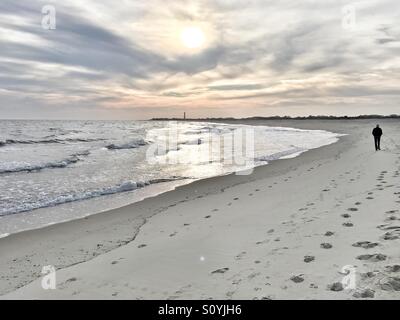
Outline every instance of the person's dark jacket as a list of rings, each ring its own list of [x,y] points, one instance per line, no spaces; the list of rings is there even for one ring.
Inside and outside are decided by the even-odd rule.
[[[373,136],[377,136],[376,137],[382,136],[383,132],[381,128],[374,128],[372,132]]]

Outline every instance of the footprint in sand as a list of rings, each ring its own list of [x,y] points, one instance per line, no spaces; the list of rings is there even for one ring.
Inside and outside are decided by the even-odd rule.
[[[305,256],[304,258],[304,262],[307,263],[309,263],[315,260],[315,257],[313,256]]]
[[[344,288],[342,283],[340,282],[336,282],[330,285],[328,285],[328,290],[337,292],[342,291],[343,291]]]
[[[373,243],[369,241],[359,241],[351,245],[354,247],[360,247],[366,249],[374,248],[374,247],[378,246],[378,243]]]
[[[368,197],[365,198],[369,200],[375,199],[373,197],[370,196]]]
[[[232,200],[236,201],[240,199],[239,198],[237,197]]]
[[[385,279],[383,279],[383,280],[380,284],[381,289],[385,291],[400,291],[400,277],[389,277]]]
[[[400,226],[392,226],[385,224],[377,226],[378,229],[385,230],[400,230]]]
[[[323,235],[328,236],[333,236],[334,234],[334,232],[328,231]]]
[[[228,270],[229,272],[229,268],[220,268],[222,269],[218,269],[211,272],[211,274],[223,274],[227,272]]]
[[[293,276],[289,279],[292,281],[296,283],[300,283],[304,281],[303,275],[302,274],[300,275]]]
[[[236,261],[237,260],[240,260],[245,256],[247,252],[245,251],[242,252],[235,256]]]
[[[250,274],[250,276],[249,274],[247,278],[250,280],[251,280],[259,276],[260,275],[262,274],[259,272],[254,272]]]
[[[177,233],[176,231],[172,233],[168,236],[170,237],[174,237]]]
[[[220,210],[219,209],[213,209],[212,212],[216,212]]]
[[[328,243],[324,243],[320,244],[320,247],[324,249],[331,249],[333,247],[332,244]]]
[[[211,215],[208,215],[203,218],[207,219],[211,218]]]
[[[389,224],[381,224],[383,225],[378,225],[377,228],[382,230],[386,230],[386,229],[388,225]]]
[[[138,248],[143,248],[147,246],[146,244],[142,244],[138,245]]]
[[[395,273],[400,272],[400,265],[392,265],[390,266],[385,266],[385,270],[386,272]]]
[[[359,205],[363,204],[360,202],[356,202],[355,205],[359,206]]]
[[[353,294],[353,297],[358,298],[374,298],[375,294],[375,291],[372,290],[368,288],[361,291],[358,291]]]
[[[400,239],[400,229],[396,229],[389,232],[387,232],[382,236],[383,240],[396,240]]]
[[[353,211],[352,212],[358,211],[358,208],[352,208],[354,207],[346,209],[349,211]]]
[[[350,222],[345,222],[347,223],[343,223],[343,226],[348,227],[353,227],[354,225],[354,224]]]
[[[387,256],[382,254],[366,254],[364,255],[360,255],[356,257],[359,260],[373,262],[377,262],[386,260]]]
[[[352,216],[349,214],[342,214],[341,216],[344,218],[349,218]]]

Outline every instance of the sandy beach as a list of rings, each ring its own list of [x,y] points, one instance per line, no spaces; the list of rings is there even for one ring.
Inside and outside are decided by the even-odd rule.
[[[202,180],[128,206],[73,221],[11,235],[0,240],[0,299],[7,299],[400,299],[400,123],[395,120],[379,120],[384,132],[381,152],[374,151],[371,129],[377,124],[375,120],[306,120],[256,121],[234,122],[255,125],[284,126],[305,129],[321,129],[344,134],[337,143],[308,151],[295,158],[275,161],[255,169],[251,175],[230,175]],[[41,285],[42,266],[56,266],[57,290],[44,290]],[[353,276],[354,286],[342,287],[342,281],[346,274]]]

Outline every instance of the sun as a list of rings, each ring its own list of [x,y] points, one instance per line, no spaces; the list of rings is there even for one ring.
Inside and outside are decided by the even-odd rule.
[[[196,27],[187,27],[182,30],[180,37],[183,45],[190,49],[195,49],[200,47],[204,44],[205,40],[205,36],[203,31],[200,28]]]

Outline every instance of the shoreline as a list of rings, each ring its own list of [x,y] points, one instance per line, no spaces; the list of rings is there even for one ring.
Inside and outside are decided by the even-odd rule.
[[[138,235],[149,233],[141,230],[145,226],[149,228],[163,224],[152,222],[164,218],[163,212],[171,215],[171,220],[180,219],[178,207],[191,205],[200,208],[197,202],[208,197],[219,198],[235,189],[279,178],[295,172],[313,163],[321,162],[321,167],[350,152],[357,142],[356,136],[361,134],[353,128],[346,128],[347,124],[340,124],[339,132],[326,128],[323,124],[307,123],[306,119],[301,126],[307,129],[316,125],[320,129],[344,134],[347,129],[354,132],[348,136],[340,137],[338,142],[315,149],[311,149],[294,158],[273,161],[263,166],[256,167],[253,173],[249,176],[240,176],[231,174],[198,180],[159,195],[116,209],[91,215],[84,218],[29,231],[25,231],[0,239],[0,253],[4,259],[0,262],[1,278],[0,282],[2,290],[0,295],[12,292],[9,297],[28,298],[36,297],[41,298],[51,297],[45,292],[34,286],[38,281],[30,282],[40,275],[40,266],[51,264],[55,265],[63,275],[81,266],[84,275],[86,271],[85,264],[99,263],[102,268],[104,263],[96,261],[112,255],[118,251],[131,250]],[[67,287],[57,291],[60,297],[67,297],[71,293]],[[247,121],[243,124],[253,124],[259,122],[266,126],[276,121]],[[99,290],[93,297],[98,298],[103,296],[106,292]],[[81,291],[84,292],[88,284],[81,283]],[[287,120],[288,126],[300,128]],[[29,285],[21,290],[14,290],[29,283]],[[154,295],[150,294],[142,298],[150,298]],[[241,214],[235,211],[234,217]],[[367,121],[369,126],[375,122]],[[256,207],[254,211],[259,211],[260,207]],[[224,226],[219,226],[222,233]],[[255,223],[252,228],[258,229]],[[201,294],[194,297],[201,298]],[[46,239],[51,239],[51,244]],[[186,237],[191,238],[190,233]],[[155,295],[157,299],[162,297]],[[245,233],[244,238],[249,236]]]
[[[113,210],[122,208],[144,200],[148,198],[153,198],[167,192],[173,191],[177,187],[183,186],[201,180],[226,176],[232,174],[236,175],[236,172],[227,172],[208,177],[196,178],[184,178],[177,180],[173,180],[151,185],[145,188],[122,192],[118,192],[106,195],[95,196],[91,198],[78,200],[69,201],[44,207],[39,207],[35,209],[12,213],[0,216],[0,221],[6,223],[14,223],[13,220],[17,220],[16,224],[8,228],[0,229],[0,239],[22,232],[37,230],[57,224],[64,223]],[[266,161],[265,164],[260,164],[255,167],[265,166],[274,161],[297,157],[306,152],[320,147],[313,148],[292,153],[287,156],[284,155],[279,158]],[[46,221],[56,211],[58,211],[55,219],[48,222],[43,222],[39,220]],[[230,123],[222,121],[220,122],[213,122],[205,121],[209,124],[224,124],[229,125]],[[235,123],[236,125],[246,127],[255,127],[246,123]],[[328,143],[327,145],[338,142],[341,136],[340,134],[336,137],[337,141]],[[268,127],[283,128],[275,125]],[[72,211],[79,211],[76,213],[71,216]],[[291,125],[284,128],[292,129]],[[20,220],[24,221],[21,224]],[[127,199],[128,195],[130,199]],[[334,132],[329,132],[335,134]]]
[[[176,187],[187,185],[191,183],[182,184],[176,183],[183,180],[173,181],[165,182],[166,186],[157,191],[157,189],[148,195],[142,196],[143,192],[133,194],[134,201],[129,200],[129,203],[120,205],[116,204],[111,205],[109,209],[100,209],[97,211],[90,210],[86,207],[94,207],[93,203],[96,203],[96,208],[100,207],[100,203],[104,204],[111,197],[120,196],[124,194],[131,194],[132,192],[145,191],[144,189],[138,189],[133,191],[123,192],[115,194],[96,197],[88,199],[65,203],[53,206],[35,209],[34,210],[12,214],[1,217],[3,220],[8,218],[12,219],[27,215],[28,220],[31,213],[41,215],[45,214],[50,215],[57,210],[62,210],[67,213],[71,210],[70,206],[74,206],[73,210],[77,204],[81,204],[80,208],[81,212],[73,218],[69,218],[61,219],[47,223],[38,224],[35,226],[15,231],[6,232],[0,235],[0,239],[19,233],[39,230],[54,225],[66,223],[86,218],[90,216],[104,213],[113,210],[119,209],[142,201],[146,199],[156,197],[166,192],[174,191]],[[159,185],[153,185],[148,187],[159,187]],[[124,202],[128,202],[125,198]],[[164,183],[160,183],[162,186]],[[27,217],[21,217],[25,219]]]

